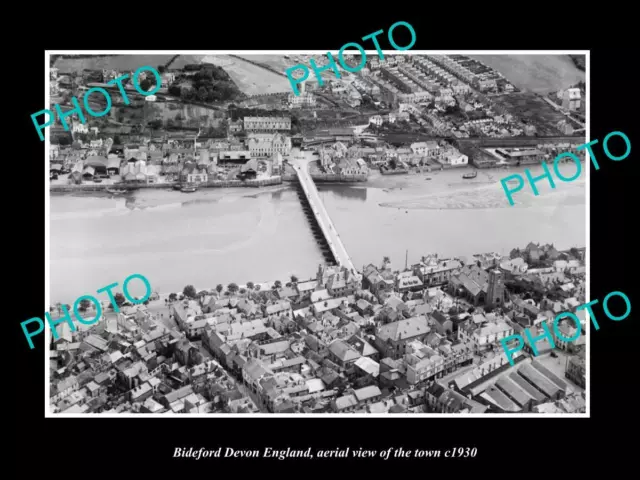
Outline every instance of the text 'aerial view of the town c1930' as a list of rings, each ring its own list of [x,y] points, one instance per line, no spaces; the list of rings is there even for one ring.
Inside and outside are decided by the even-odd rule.
[[[537,181],[538,195],[524,187],[511,206],[499,180],[515,173],[540,176],[557,155],[587,142],[586,55],[510,52],[443,54],[385,51],[384,61],[372,54],[358,73],[322,71],[322,85],[312,72],[295,93],[285,71],[296,64],[327,64],[327,54],[144,53],[85,55],[49,52],[48,103],[68,112],[90,87],[109,91],[113,105],[103,117],[67,115],[68,130],[58,121],[47,130],[49,235],[47,308],[52,319],[60,319],[79,297],[116,282],[114,307],[103,293],[100,321],[72,329],[61,319],[47,338],[48,414],[155,415],[407,415],[586,415],[587,341],[566,342],[556,336],[524,347],[509,362],[500,339],[529,330],[541,336],[559,312],[574,311],[583,324],[576,326],[570,317],[558,325],[565,338],[587,329],[584,311],[575,309],[586,300],[587,175],[552,189],[547,181]],[[122,280],[133,274],[143,275],[153,287],[151,297],[134,304],[122,294]],[[129,80],[140,66],[152,66],[160,75],[140,73],[138,89]],[[104,95],[92,95],[88,103],[94,112],[107,107]],[[94,319],[97,308],[83,299],[79,315]],[[142,299],[146,288],[132,281],[129,299]],[[576,167],[571,161],[558,166],[573,175]],[[346,63],[360,64],[359,55],[346,55]],[[127,74],[121,90],[112,80]],[[577,152],[586,171],[584,150]]]

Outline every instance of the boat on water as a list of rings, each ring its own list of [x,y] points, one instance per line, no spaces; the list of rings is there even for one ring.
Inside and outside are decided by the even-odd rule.
[[[464,179],[472,179],[477,177],[477,171],[473,171],[475,172],[467,173],[463,174],[462,177]]]
[[[106,190],[108,193],[115,194],[122,194],[127,192],[127,190],[125,189],[109,188],[110,187],[106,188]]]
[[[179,184],[174,184],[172,188],[174,189],[172,190],[177,190],[177,191],[181,190],[182,186],[182,185],[178,183]]]
[[[180,191],[184,193],[192,193],[197,191],[197,186],[193,185],[186,185],[182,187],[181,187]]]

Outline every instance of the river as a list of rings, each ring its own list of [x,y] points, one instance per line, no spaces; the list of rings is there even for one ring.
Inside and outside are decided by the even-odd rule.
[[[322,257],[293,187],[286,184],[258,191],[251,189],[205,189],[189,194],[166,190],[139,190],[122,199],[105,193],[79,194],[52,194],[50,203],[51,241],[51,300],[71,303],[78,297],[115,282],[121,283],[130,274],[139,273],[148,278],[154,290],[161,292],[178,291],[192,283],[197,289],[212,288],[219,284],[288,280],[293,273],[303,280],[314,276]],[[356,266],[381,262],[383,256],[389,256],[395,269],[404,267],[406,250],[410,264],[429,252],[451,257],[491,251],[507,254],[512,247],[524,247],[529,241],[552,242],[560,249],[585,245],[585,176],[571,183],[558,182],[554,191],[547,185],[540,185],[541,196],[534,197],[528,187],[515,195],[516,205],[510,208],[499,182],[500,178],[525,168],[480,171],[476,179],[463,181],[461,174],[468,169],[390,177],[373,173],[368,183],[356,186],[320,185],[320,195]],[[142,288],[133,287],[133,295],[143,294]],[[542,172],[538,166],[532,169],[534,174]],[[564,165],[563,170],[576,167]]]

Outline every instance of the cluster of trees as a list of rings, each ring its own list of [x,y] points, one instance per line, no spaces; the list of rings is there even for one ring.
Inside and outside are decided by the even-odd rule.
[[[241,94],[224,69],[210,64],[203,65],[186,65],[184,71],[197,71],[194,75],[188,76],[182,75],[176,78],[176,80],[169,88],[169,93],[186,101],[214,102],[230,100]],[[184,86],[183,83],[190,83],[190,86]]]
[[[83,299],[78,306],[78,310],[83,313],[91,310],[96,309],[94,303],[87,299]],[[119,292],[114,295],[114,300],[118,307],[122,306],[126,303],[128,303],[125,297],[122,293]],[[62,313],[62,303],[56,303],[55,306],[50,307],[50,313],[56,310],[60,316]],[[71,306],[67,304],[63,306],[66,306],[67,311],[71,311]],[[113,307],[110,303],[109,309],[113,309]],[[143,303],[148,305],[148,300]]]
[[[68,135],[61,135],[57,136],[56,141],[57,139],[57,144],[63,146],[67,146],[72,144],[73,140],[71,136],[67,134]]]
[[[185,101],[199,101],[205,103],[224,101],[234,98],[240,93],[237,88],[233,84],[226,82],[218,82],[207,86],[201,84],[197,89],[192,86],[181,86],[174,84],[169,87],[169,93],[174,96],[179,97]]]
[[[258,292],[260,289],[260,285],[255,285],[254,282],[248,281],[245,288],[241,288],[234,282],[228,284],[225,291],[225,286],[221,284],[218,284],[215,289],[220,295],[224,290],[226,295],[229,295],[237,293],[244,294],[248,291],[253,291]],[[168,298],[168,302],[173,302],[184,299],[182,298],[195,299],[208,293],[205,291],[197,292],[193,285],[185,286],[181,295],[174,293],[169,294]],[[125,301],[125,297],[120,293],[115,294],[116,302],[120,307]],[[285,285],[291,286],[299,281],[297,275],[291,275],[290,280],[292,280]],[[276,280],[272,288],[275,290],[282,288],[282,281]],[[86,301],[89,305],[84,306],[90,308],[90,302]],[[81,304],[80,308],[82,312],[83,305]]]
[[[156,88],[157,85],[155,80],[155,75],[151,74],[148,76],[140,82],[140,88],[145,91],[148,91]]]
[[[222,138],[227,136],[227,127],[225,122],[221,122],[219,127],[215,127],[211,126],[210,127],[202,128],[201,131],[202,135],[209,136],[215,138]]]
[[[241,119],[247,116],[290,116],[292,120],[292,124],[299,124],[298,118],[291,112],[286,110],[272,109],[267,110],[263,109],[259,109],[237,106],[233,103],[229,105],[228,109],[230,117],[233,120]]]
[[[85,78],[88,83],[94,82],[98,83],[102,83],[104,80],[103,74],[101,70],[93,70],[85,69],[84,74]]]
[[[197,79],[206,78],[223,81],[231,81],[231,79],[227,72],[221,67],[217,66],[213,64],[206,63],[204,64],[189,64],[184,66],[183,70],[186,72],[197,72],[192,76]]]

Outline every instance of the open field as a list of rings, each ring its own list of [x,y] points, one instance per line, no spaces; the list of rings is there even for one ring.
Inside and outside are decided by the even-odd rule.
[[[287,104],[282,100],[287,100],[279,97],[265,96],[247,99],[241,102],[237,102],[236,104],[243,107],[248,108],[271,108],[280,109],[285,108]]]
[[[585,72],[578,69],[568,55],[530,55],[471,55],[470,57],[482,62],[498,71],[502,74],[517,87],[522,90],[545,94],[554,91],[567,88],[581,80],[585,82]]]
[[[546,102],[543,98],[531,93],[514,93],[510,94],[492,97],[495,102],[506,108],[509,112],[535,126],[538,130],[538,134],[543,135],[558,135],[559,131],[554,127],[558,122],[566,118],[563,114],[559,112]]]
[[[225,55],[209,55],[202,58],[202,63],[210,63],[222,67],[229,75],[243,93],[250,95],[269,93],[288,92],[292,90],[286,77],[278,75],[265,69],[243,61],[236,58]]]
[[[283,55],[272,55],[267,54],[263,55],[237,55],[240,57],[247,58],[253,61],[265,64],[276,70],[281,71],[284,73],[286,69],[292,66],[296,63],[291,59],[285,59]]]
[[[171,69],[182,69],[185,65],[192,64],[197,64],[202,62],[203,55],[179,55],[170,66]]]
[[[116,55],[105,57],[79,58],[58,58],[54,65],[62,72],[81,71],[84,69],[100,69],[131,70],[135,71],[139,67],[148,65],[156,68],[160,65],[165,65],[175,55],[140,55],[134,54],[132,55]]]

